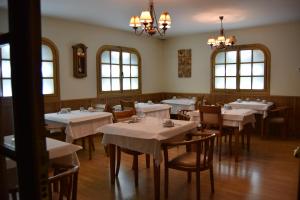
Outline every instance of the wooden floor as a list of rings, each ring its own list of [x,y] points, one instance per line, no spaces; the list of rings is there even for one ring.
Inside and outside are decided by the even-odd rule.
[[[201,173],[201,199],[211,199],[234,200],[238,199],[261,200],[297,200],[298,169],[299,161],[293,157],[293,151],[300,143],[300,139],[292,139],[282,140],[278,138],[263,140],[257,136],[252,137],[250,154],[245,151],[241,155],[239,164],[235,164],[234,157],[230,157],[225,149],[221,162],[218,161],[215,153],[214,162],[215,188],[215,194],[210,194],[209,176],[208,172]],[[81,166],[80,165],[78,192],[78,200],[103,200],[126,199],[130,200],[137,199],[150,200],[154,199],[153,184],[153,167],[147,169],[145,163],[145,155],[139,156],[139,187],[135,189],[133,172],[131,169],[132,157],[122,154],[121,167],[119,177],[114,186],[111,186],[109,176],[109,158],[105,156],[104,149],[100,142],[100,136],[95,139],[96,152],[94,152],[92,161],[88,160],[88,150],[83,150],[78,153]],[[169,200],[184,200],[195,199],[195,178],[192,179],[192,184],[187,184],[186,174],[180,171],[170,170]],[[161,166],[161,199],[164,199],[163,186],[164,182],[163,173],[163,163]],[[176,154],[182,149],[174,149],[172,153]]]

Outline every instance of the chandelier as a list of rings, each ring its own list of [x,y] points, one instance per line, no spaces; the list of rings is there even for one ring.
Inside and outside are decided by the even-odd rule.
[[[211,46],[211,48],[214,48],[221,49],[234,45],[236,42],[237,41],[235,36],[229,36],[227,39],[224,34],[223,23],[223,16],[219,16],[220,22],[221,20],[221,25],[220,34],[216,39],[212,37],[208,39],[207,44]]]
[[[145,11],[142,11],[142,12],[139,18],[139,16],[132,16],[130,20],[129,26],[131,26],[134,30],[136,35],[140,35],[143,33],[145,33],[151,36],[157,33],[159,33],[159,35],[163,37],[164,36],[167,29],[171,27],[171,18],[168,12],[164,11],[161,15],[158,21],[157,21],[153,0],[149,0],[150,6],[149,10]],[[141,30],[138,30],[140,26]]]

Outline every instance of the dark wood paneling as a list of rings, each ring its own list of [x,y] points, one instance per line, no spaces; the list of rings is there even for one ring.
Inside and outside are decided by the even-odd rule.
[[[92,105],[99,103],[108,103],[112,105],[119,104],[120,99],[130,99],[135,100],[141,102],[146,102],[151,99],[153,102],[157,103],[164,99],[171,98],[174,96],[181,97],[204,96],[208,103],[214,104],[218,102],[227,103],[235,100],[238,98],[242,98],[244,99],[248,97],[252,99],[258,99],[256,98],[265,99],[273,102],[277,105],[286,105],[291,108],[289,114],[290,118],[290,122],[289,127],[292,134],[296,136],[300,137],[300,123],[296,123],[300,120],[300,97],[286,96],[270,96],[248,95],[222,94],[193,93],[152,93],[148,94],[123,95],[109,96],[102,96],[99,98],[94,98],[78,99],[57,101],[45,102],[45,113],[55,112],[59,111],[61,107],[69,107],[72,109],[79,109],[80,106],[84,106],[86,108]],[[12,130],[13,125],[12,118],[12,107],[11,100],[2,97],[1,102],[1,111],[0,116],[2,120],[6,122],[0,129],[2,135],[10,133]]]

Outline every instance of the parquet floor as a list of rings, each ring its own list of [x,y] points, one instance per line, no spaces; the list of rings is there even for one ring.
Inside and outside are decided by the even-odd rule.
[[[250,153],[245,150],[241,154],[239,163],[234,163],[234,156],[230,157],[226,149],[222,156],[222,161],[219,162],[216,155],[214,161],[215,189],[215,194],[210,194],[209,173],[207,172],[201,173],[201,199],[224,200],[235,200],[239,199],[260,200],[297,200],[297,192],[299,160],[293,157],[293,151],[300,143],[300,139],[293,139],[281,140],[280,138],[268,139],[263,140],[259,137],[254,135],[252,138]],[[92,160],[88,160],[88,150],[83,150],[78,153],[81,165],[80,167],[78,189],[78,200],[120,200],[124,199],[133,200],[135,199],[152,200],[154,195],[153,188],[153,167],[147,169],[145,165],[145,155],[139,156],[139,187],[135,189],[133,172],[131,169],[132,157],[124,154],[122,156],[121,167],[119,177],[114,186],[111,186],[109,176],[109,158],[105,156],[104,149],[100,141],[100,137],[95,137],[95,144],[96,148]],[[170,170],[169,200],[189,200],[195,199],[195,178],[193,177],[191,184],[187,184],[186,174],[180,171]],[[163,173],[163,163],[161,166],[161,199],[164,199],[163,186],[164,182]],[[174,148],[171,154],[175,154],[183,150]]]

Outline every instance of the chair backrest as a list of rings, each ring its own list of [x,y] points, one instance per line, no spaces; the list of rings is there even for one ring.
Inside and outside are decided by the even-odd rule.
[[[135,109],[135,102],[132,100],[120,100],[121,109],[124,110]]]
[[[268,113],[270,118],[275,117],[281,117],[286,119],[288,118],[288,114],[289,108],[288,106],[277,106],[279,107],[275,107],[268,111],[270,112]]]
[[[77,200],[77,190],[78,178],[79,166],[59,166],[61,167],[55,166],[54,171],[54,175],[49,177],[48,180],[49,200]],[[17,200],[19,195],[19,189],[16,185],[16,187],[12,188],[9,189],[9,193],[10,197],[11,200]]]
[[[202,134],[199,139],[199,136],[197,136],[197,139],[192,140],[192,144],[194,148],[191,149],[194,149],[195,147],[196,155],[196,163],[202,168],[208,168],[212,165],[213,159],[214,146],[215,134]]]
[[[200,119],[201,126],[205,128],[207,126],[211,126],[216,127],[221,130],[222,128],[223,119],[222,117],[221,110],[221,106],[203,105],[199,107]]]
[[[131,110],[116,111],[117,112],[113,111],[113,119],[114,123],[122,121],[129,119],[134,115],[136,114],[136,110],[134,109],[129,109]]]
[[[179,110],[177,114],[177,118],[178,120],[182,120],[189,121],[190,119],[190,117],[187,113],[193,110],[187,110],[181,109],[183,110]]]
[[[201,105],[203,105],[203,102],[204,96],[197,96],[196,99],[195,106],[195,110],[198,110]]]
[[[56,169],[55,168],[54,175],[48,178],[48,183],[49,195],[51,200],[65,200],[63,199],[70,200],[76,200],[77,198],[77,186],[78,178],[79,166],[74,166],[71,168],[66,168],[64,167]]]

